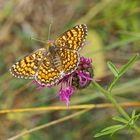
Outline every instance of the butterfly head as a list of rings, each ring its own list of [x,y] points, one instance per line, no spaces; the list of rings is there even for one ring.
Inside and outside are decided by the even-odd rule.
[[[55,45],[54,43],[49,43],[48,46],[48,50],[51,54],[55,53],[58,49]]]
[[[51,54],[55,52],[56,52],[57,48],[57,46],[56,48],[54,42],[50,41],[52,42],[49,41],[47,44],[47,49]]]

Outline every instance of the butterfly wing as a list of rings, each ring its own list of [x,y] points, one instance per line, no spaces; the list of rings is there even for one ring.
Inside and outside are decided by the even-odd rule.
[[[26,56],[22,59],[21,59],[11,67],[10,72],[11,72],[13,76],[20,78],[30,79],[34,78],[34,76],[40,64],[46,53],[46,49],[44,48],[40,48],[42,49],[39,49],[29,55]]]
[[[60,71],[58,70],[57,69],[53,64],[53,60],[51,60],[49,56],[48,56],[44,57],[44,58],[35,75],[35,80],[41,85],[50,86],[56,84],[58,81],[59,83],[59,81],[61,77]]]
[[[57,84],[63,77],[73,72],[78,66],[80,57],[78,52],[74,50],[72,50],[60,48],[56,53],[57,59],[52,59],[53,56],[51,55],[44,58],[35,75],[35,80],[41,85],[49,86]],[[61,61],[56,61],[59,60]]]
[[[85,39],[87,36],[87,26],[84,24],[80,24],[82,25],[78,25],[69,30],[68,30],[61,35],[60,36],[58,39],[56,39],[55,43],[57,47],[70,49],[73,50],[77,50],[77,51],[81,49],[84,45],[85,43]]]
[[[76,50],[64,49],[66,48],[61,48],[58,52],[60,57],[63,68],[64,73],[68,75],[69,74],[76,70],[77,66],[78,67],[80,60],[80,55]]]

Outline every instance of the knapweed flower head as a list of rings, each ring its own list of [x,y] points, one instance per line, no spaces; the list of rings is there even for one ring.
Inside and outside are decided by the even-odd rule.
[[[58,85],[60,85],[59,95],[60,101],[61,101],[65,102],[67,106],[68,106],[70,102],[70,98],[77,89],[82,89],[87,87],[91,82],[93,80],[94,74],[92,63],[92,59],[90,58],[81,57],[80,60],[80,62],[76,70],[72,73],[63,77],[64,78],[59,81]],[[38,87],[38,89],[45,87],[49,87],[49,88],[52,86],[46,85],[40,85],[37,81],[33,81],[33,83],[35,83]]]
[[[68,105],[70,101],[70,97],[72,96],[74,91],[78,89],[82,89],[86,87],[90,84],[93,79],[94,75],[93,72],[92,59],[88,58],[81,57],[80,60],[80,62],[77,69],[72,73],[70,75],[66,76],[59,82],[60,86],[59,94],[60,100],[65,102],[66,104],[67,105]]]

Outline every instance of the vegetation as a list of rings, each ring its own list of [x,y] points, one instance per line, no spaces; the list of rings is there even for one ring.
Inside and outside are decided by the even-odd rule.
[[[63,0],[59,1],[53,0],[43,0],[39,1],[35,0],[12,0],[6,1],[2,0],[0,3],[0,45],[1,49],[0,54],[0,112],[0,139],[5,140],[14,140],[18,139],[29,140],[52,140],[57,138],[59,140],[79,140],[84,139],[91,140],[95,139],[100,140],[122,140],[138,140],[140,137],[139,105],[140,106],[139,98],[140,88],[140,63],[139,59],[140,49],[140,20],[139,16],[140,12],[140,1],[138,0],[130,1],[132,0],[104,0],[100,1],[92,0],[75,0],[67,1]],[[55,39],[66,30],[76,25],[82,23],[87,24],[88,28],[88,33],[87,44],[80,53],[85,57],[92,58],[95,78],[87,88],[76,91],[71,98],[69,107],[66,106],[64,102],[59,101],[58,95],[59,87],[37,89],[31,80],[18,79],[13,77],[9,72],[10,66],[19,59],[37,49],[46,46],[45,41]]]

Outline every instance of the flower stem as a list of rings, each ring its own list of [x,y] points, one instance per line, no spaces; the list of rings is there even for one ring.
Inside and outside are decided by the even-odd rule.
[[[100,91],[109,99],[117,110],[124,118],[128,120],[129,119],[130,119],[129,115],[125,112],[123,108],[119,105],[113,96],[110,92],[106,90],[97,83],[98,82],[93,81],[93,83],[99,90]]]
[[[115,99],[113,95],[111,94],[112,93],[106,90],[97,83],[98,82],[93,81],[93,85],[97,87],[96,88],[100,91],[106,96],[108,100],[110,100],[119,113],[127,120],[130,120],[130,118],[126,111],[125,111]],[[140,135],[140,128],[135,124],[134,123],[133,127]]]

